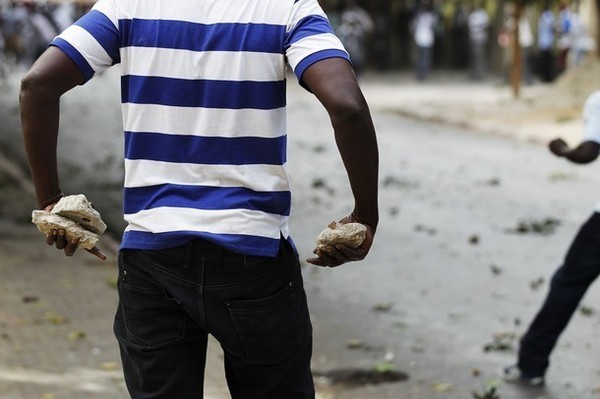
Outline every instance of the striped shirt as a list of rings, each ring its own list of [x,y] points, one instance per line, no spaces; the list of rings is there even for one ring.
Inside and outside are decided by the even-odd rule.
[[[199,237],[235,252],[254,255],[275,256],[278,252],[280,236],[287,238],[291,201],[290,188],[286,170],[286,101],[285,92],[286,64],[290,66],[302,84],[302,73],[313,63],[331,57],[349,58],[316,0],[179,0],[172,2],[157,0],[99,0],[91,11],[51,42],[66,53],[79,67],[87,81],[97,73],[116,64],[120,64],[125,150],[124,215],[128,223],[120,248],[141,249],[158,249],[178,246]]]

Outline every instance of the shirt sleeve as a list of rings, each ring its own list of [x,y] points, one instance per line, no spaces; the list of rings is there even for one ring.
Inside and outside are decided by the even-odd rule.
[[[349,60],[349,56],[340,40],[335,34],[325,13],[316,0],[295,0],[291,17],[286,28],[286,35],[284,44],[285,52],[288,63],[303,86],[302,75],[307,68],[320,60],[337,57]]]
[[[600,91],[596,91],[590,95],[586,101],[583,114],[584,124],[584,130],[583,141],[592,141],[600,144]]]
[[[112,0],[99,0],[90,11],[72,25],[66,29],[49,44],[58,47],[70,57],[80,69],[84,77],[84,83],[88,81],[97,73],[107,69],[113,65],[120,62],[118,20]]]

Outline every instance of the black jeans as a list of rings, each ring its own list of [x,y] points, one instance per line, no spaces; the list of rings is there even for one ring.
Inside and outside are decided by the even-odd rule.
[[[307,399],[315,396],[310,366],[312,351],[312,331],[297,253],[287,241],[282,240],[279,257],[273,258],[235,254],[213,244],[197,240],[177,248],[156,251],[122,250],[119,257],[119,278],[118,285],[120,304],[115,318],[114,331],[119,342],[126,383],[131,397],[135,399],[202,399],[208,334],[212,334],[219,342],[224,351],[225,373],[230,392],[233,399]]]
[[[566,327],[577,308],[581,299],[590,285],[600,273],[600,214],[595,212],[580,229],[569,249],[563,265],[557,270],[552,278],[548,295],[544,303],[521,341],[518,360],[518,365],[525,376],[533,377],[543,375],[549,365],[549,357],[560,335]]]

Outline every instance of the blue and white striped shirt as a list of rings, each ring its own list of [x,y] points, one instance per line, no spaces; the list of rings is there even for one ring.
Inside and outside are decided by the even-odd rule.
[[[316,0],[179,0],[172,2],[161,0],[99,0],[91,11],[57,37],[52,44],[63,50],[79,67],[87,81],[97,73],[115,64],[121,64],[122,103],[125,146],[124,214],[128,224],[120,247],[136,249],[159,249],[177,246],[195,238],[202,238],[236,252],[255,255],[276,256],[281,235],[287,238],[291,199],[289,182],[286,172],[286,103],[285,92],[286,62],[292,68],[300,81],[306,68],[320,60],[333,57],[348,57]]]

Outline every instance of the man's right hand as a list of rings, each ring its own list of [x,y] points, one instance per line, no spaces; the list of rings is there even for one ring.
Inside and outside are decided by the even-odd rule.
[[[568,145],[564,140],[560,138],[557,138],[549,142],[548,146],[550,151],[557,156],[561,156],[560,157],[564,156],[570,151],[570,147]]]
[[[328,246],[322,249],[315,248],[313,252],[317,257],[309,258],[308,257],[307,262],[317,266],[330,267],[336,267],[348,262],[363,260],[368,254],[373,242],[376,228],[365,223],[361,223],[355,216],[349,215],[341,220],[339,224],[354,223],[360,223],[367,227],[366,237],[359,247],[355,248],[352,248],[342,244],[337,244],[333,246]]]

